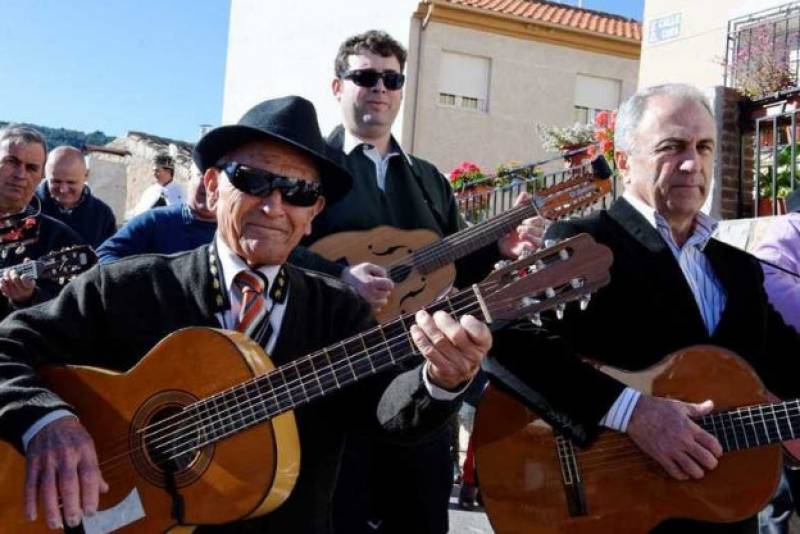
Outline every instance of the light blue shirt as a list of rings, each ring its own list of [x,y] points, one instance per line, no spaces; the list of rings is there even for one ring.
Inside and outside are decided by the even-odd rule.
[[[684,245],[680,248],[675,241],[666,219],[649,206],[626,191],[622,196],[653,226],[669,247],[680,267],[685,279],[691,290],[709,335],[713,333],[717,326],[725,307],[727,296],[704,252],[706,246],[718,224],[714,219],[701,212],[696,215],[693,232]],[[626,387],[599,423],[604,426],[624,433],[641,393],[633,388]]]

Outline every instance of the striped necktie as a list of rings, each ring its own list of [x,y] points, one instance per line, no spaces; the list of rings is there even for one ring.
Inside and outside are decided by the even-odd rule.
[[[266,283],[263,278],[258,274],[251,271],[242,271],[235,276],[234,281],[234,285],[240,294],[240,309],[235,326],[236,330],[245,334],[252,338],[252,334],[263,321],[267,312],[266,300],[263,295]]]

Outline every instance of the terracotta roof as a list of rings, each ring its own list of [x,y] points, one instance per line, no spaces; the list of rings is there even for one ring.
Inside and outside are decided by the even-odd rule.
[[[641,42],[641,23],[635,20],[616,15],[543,0],[443,0],[442,3],[482,10],[565,27]]]

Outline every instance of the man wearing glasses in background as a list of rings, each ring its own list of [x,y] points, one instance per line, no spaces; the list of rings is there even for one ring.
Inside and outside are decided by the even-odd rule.
[[[341,156],[354,178],[353,189],[338,204],[329,207],[314,220],[311,234],[302,243],[307,246],[328,235],[348,231],[370,230],[383,224],[406,230],[428,229],[442,236],[450,235],[465,227],[449,183],[434,165],[405,152],[390,132],[402,102],[403,72],[408,52],[386,32],[372,30],[346,39],[337,52],[332,90],[341,107],[343,124],[334,129],[327,141],[330,148]],[[403,447],[353,435],[349,438],[334,504],[336,530],[342,532],[409,532],[442,534],[448,531],[447,510],[453,478],[450,429],[446,428],[426,443]],[[370,263],[346,266],[329,261],[300,246],[292,255],[291,262],[339,277],[350,284],[376,309],[386,304],[394,285],[384,268]],[[482,280],[501,256],[513,258],[525,247],[535,247],[537,239],[527,220],[520,229],[456,262],[456,287],[463,287]]]

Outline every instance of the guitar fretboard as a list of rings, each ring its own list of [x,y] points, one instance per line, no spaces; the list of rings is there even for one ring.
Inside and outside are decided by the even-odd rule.
[[[793,439],[800,437],[800,398],[789,401],[744,407],[734,410],[710,414],[701,418],[697,422],[705,430],[716,437],[722,446],[725,452],[757,447]]]
[[[284,412],[294,409],[387,369],[401,364],[418,353],[410,337],[410,328],[414,321],[414,314],[408,314],[386,324],[375,327],[363,333],[281,366],[269,373],[197,402],[186,408],[186,416],[180,425],[188,432],[187,438],[175,443],[174,456],[188,447],[193,450],[265,421]],[[444,309],[455,317],[470,313],[480,320],[486,321],[473,289],[468,289],[428,307],[429,313]]]
[[[563,190],[556,190],[550,194],[534,194],[530,201],[507,211],[483,223],[467,228],[419,249],[412,254],[412,262],[420,273],[427,274],[494,242],[519,225],[523,220],[538,215],[552,197],[568,198],[564,206],[554,206],[555,215],[562,216],[572,212],[571,206],[579,206],[588,199],[592,199],[598,188],[592,180],[584,184]]]

